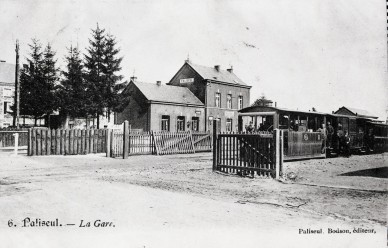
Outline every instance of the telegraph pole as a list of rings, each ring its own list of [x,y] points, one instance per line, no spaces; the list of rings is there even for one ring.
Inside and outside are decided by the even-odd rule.
[[[19,123],[20,105],[20,92],[19,73],[19,42],[20,41],[16,40],[16,50],[15,48],[16,56],[15,75],[15,96],[14,103],[15,101],[16,110],[14,114],[13,125],[19,128]]]

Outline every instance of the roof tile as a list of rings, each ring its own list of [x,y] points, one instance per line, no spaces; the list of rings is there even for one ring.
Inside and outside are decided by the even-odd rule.
[[[354,108],[347,107],[343,107],[349,110],[355,114],[357,114],[359,116],[372,117],[376,117],[375,115],[366,110]]]
[[[199,74],[205,79],[214,80],[227,83],[241,85],[247,86],[247,84],[245,83],[232,72],[230,72],[226,70],[217,70],[213,67],[209,67],[195,64],[188,62],[189,65]]]
[[[167,85],[162,85],[158,86],[157,84],[141,82],[137,81],[132,81],[148,100],[153,101],[165,102],[174,103],[185,104],[200,105],[204,105],[188,88],[184,87],[175,86]]]

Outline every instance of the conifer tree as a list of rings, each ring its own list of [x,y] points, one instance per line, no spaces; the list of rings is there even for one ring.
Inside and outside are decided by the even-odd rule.
[[[43,108],[45,112],[47,120],[47,125],[50,126],[50,116],[54,111],[58,110],[59,104],[57,95],[59,79],[59,69],[56,65],[57,60],[55,58],[55,53],[52,49],[50,44],[48,43],[43,53],[43,62],[42,71],[43,77],[42,84],[43,90],[42,90],[45,97],[44,101],[42,102]]]
[[[37,80],[41,78],[39,74],[40,73],[43,61],[43,56],[42,47],[38,40],[33,39],[31,44],[29,44],[30,50],[29,58],[27,58],[28,63],[28,67],[24,67],[21,71],[20,78],[20,111],[21,115],[29,115],[34,116],[35,120],[35,126],[37,118],[41,116],[44,113],[37,107],[42,100],[39,92],[40,88],[38,86],[39,84]]]
[[[106,41],[104,55],[104,72],[106,81],[105,83],[104,100],[104,104],[108,114],[108,119],[112,110],[116,110],[116,108],[119,104],[119,93],[122,88],[124,84],[120,83],[124,76],[116,74],[121,70],[121,65],[122,57],[117,57],[117,56],[121,49],[116,48],[116,41],[114,36],[109,33],[106,37]]]
[[[83,116],[87,117],[87,110],[86,106],[89,105],[87,96],[86,98],[87,89],[83,75],[83,67],[82,60],[80,57],[80,52],[77,47],[72,46],[68,49],[68,53],[65,57],[66,65],[66,70],[62,71],[63,78],[61,82],[59,93],[61,115],[67,117],[67,116],[74,117],[79,117]]]
[[[122,58],[117,56],[121,49],[116,48],[117,44],[115,37],[113,35],[105,33],[105,29],[101,29],[97,23],[97,28],[92,31],[92,39],[89,39],[89,46],[85,55],[85,67],[86,69],[85,78],[87,82],[88,93],[88,97],[91,101],[88,107],[90,113],[97,118],[97,128],[99,128],[99,116],[107,113],[109,119],[110,112],[115,110],[119,103],[119,93],[124,85],[121,81],[123,77],[117,74],[121,71],[121,65]]]
[[[28,58],[27,59],[29,66],[22,69],[20,77],[20,104],[21,114],[34,116],[35,120],[35,125],[38,118],[40,118],[44,116],[49,117],[52,112],[57,109],[56,90],[56,85],[58,78],[58,68],[56,67],[55,52],[53,52],[49,43],[46,47],[44,51],[42,51],[42,45],[37,39],[33,39],[32,42],[29,46],[31,50]]]
[[[88,93],[87,97],[91,100],[88,106],[88,113],[92,114],[95,117],[97,117],[97,128],[99,128],[99,116],[103,114],[104,106],[105,108],[104,99],[104,87],[106,79],[104,72],[105,68],[104,59],[104,55],[106,42],[105,37],[105,30],[99,28],[98,24],[96,30],[92,30],[92,39],[89,39],[89,48],[87,48],[87,54],[85,54],[85,60],[84,64],[86,69],[85,78],[87,82]]]

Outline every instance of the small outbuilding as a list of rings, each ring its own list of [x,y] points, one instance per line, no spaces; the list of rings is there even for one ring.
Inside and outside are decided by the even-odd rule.
[[[143,131],[172,131],[170,132],[191,130],[196,131],[205,131],[205,126],[204,122],[205,116],[204,105],[188,88],[169,85],[162,85],[160,81],[153,83],[142,82],[132,79],[122,93],[126,96],[124,111],[115,114],[115,124],[121,124],[127,119],[132,129],[139,129]]]
[[[369,112],[369,111],[361,109],[352,108],[343,106],[333,113],[335,114],[352,116],[356,116],[366,118],[374,119],[378,119],[378,117]]]

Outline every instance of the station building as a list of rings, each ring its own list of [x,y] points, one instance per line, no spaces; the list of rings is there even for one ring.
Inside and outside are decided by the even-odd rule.
[[[128,120],[132,129],[140,129],[144,131],[183,131],[187,130],[200,131],[212,131],[212,121],[217,119],[217,125],[218,131],[238,131],[238,110],[242,109],[249,106],[250,98],[250,87],[246,84],[234,74],[233,69],[221,70],[220,66],[208,67],[194,64],[187,60],[184,64],[166,85],[162,85],[161,82],[153,83],[149,83],[141,82],[133,78],[122,93],[128,97],[125,109],[120,113],[116,113],[115,118],[115,124],[121,124],[124,120]]]
[[[250,91],[251,87],[245,83],[238,77],[234,73],[233,68],[222,70],[220,66],[209,67],[195,64],[188,60],[186,60],[184,64],[173,77],[168,84],[169,85],[184,87],[188,88],[204,105],[205,110],[204,119],[205,130],[212,130],[212,120],[217,120],[218,130],[221,131],[238,131],[238,110],[248,107],[250,103]]]

